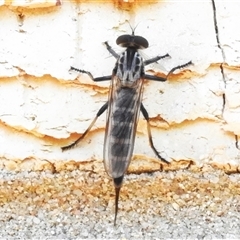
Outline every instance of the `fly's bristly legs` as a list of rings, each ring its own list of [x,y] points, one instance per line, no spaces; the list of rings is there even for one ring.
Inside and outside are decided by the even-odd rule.
[[[169,57],[169,54],[155,57],[144,61],[138,51],[140,49],[148,48],[148,41],[143,37],[134,35],[134,30],[131,35],[122,35],[117,38],[116,43],[127,49],[122,53],[118,55],[106,41],[104,43],[108,51],[113,57],[117,59],[115,66],[111,75],[94,78],[91,72],[71,67],[71,69],[87,75],[94,81],[98,82],[110,80],[111,82],[109,90],[109,99],[99,110],[89,126],[81,136],[75,141],[72,144],[62,147],[63,151],[73,148],[87,135],[99,117],[107,110],[108,110],[104,144],[104,164],[106,172],[113,180],[115,188],[115,209],[114,226],[116,224],[118,209],[118,204],[120,192],[124,177],[124,175],[127,170],[131,160],[133,151],[139,112],[141,111],[147,123],[148,138],[150,146],[158,158],[165,163],[169,165],[169,161],[162,157],[155,147],[152,138],[149,115],[142,103],[143,81],[144,79],[163,82],[167,80],[170,74],[171,74],[176,70],[185,67],[193,63],[191,61],[185,64],[172,68],[169,72],[166,77],[161,77],[145,74],[144,67],[161,59]]]
[[[73,143],[63,147],[61,147],[62,151],[65,151],[75,147],[87,134],[91,129],[97,120],[99,116],[101,116],[105,111],[108,107],[108,102],[106,102],[99,110],[96,115],[95,117],[89,126],[81,136],[75,141]]]
[[[148,136],[149,144],[152,149],[158,158],[162,161],[168,164],[170,164],[170,162],[166,160],[166,159],[162,157],[156,149],[153,143],[152,137],[150,124],[149,121],[149,115],[147,111],[143,105],[142,103],[140,109],[144,117],[147,122],[147,128]]]

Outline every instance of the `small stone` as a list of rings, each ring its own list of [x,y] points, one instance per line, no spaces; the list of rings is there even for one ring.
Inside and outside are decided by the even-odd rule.
[[[33,223],[35,224],[39,224],[41,222],[39,218],[35,217],[33,219]]]
[[[179,205],[175,202],[171,204],[173,205],[172,206],[174,210],[178,211],[179,209]]]

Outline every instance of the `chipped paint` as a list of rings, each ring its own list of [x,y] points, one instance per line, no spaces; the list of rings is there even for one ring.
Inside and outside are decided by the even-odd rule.
[[[150,73],[164,76],[174,66],[192,60],[194,65],[183,71],[172,75],[166,83],[146,81],[143,99],[150,116],[153,129],[153,139],[158,150],[173,160],[174,164],[177,160],[181,169],[181,161],[192,162],[200,166],[204,164],[231,165],[234,170],[239,164],[240,150],[236,147],[240,133],[239,75],[239,36],[237,31],[229,31],[239,22],[238,3],[215,2],[215,16],[211,2],[161,1],[151,1],[151,5],[144,1],[116,1],[110,2],[88,1],[63,2],[60,8],[55,6],[59,1],[14,1],[10,2],[1,2],[0,15],[1,32],[0,37],[1,46],[0,53],[0,99],[1,103],[0,112],[0,155],[2,159],[1,167],[14,170],[27,169],[51,169],[53,163],[55,170],[62,161],[66,169],[74,162],[102,160],[103,136],[105,124],[105,116],[101,117],[92,131],[79,147],[69,152],[62,153],[60,147],[75,140],[86,128],[107,98],[109,83],[94,83],[87,77],[69,71],[70,65],[91,71],[95,77],[111,74],[115,61],[104,48],[102,42],[108,40],[117,52],[122,50],[114,44],[117,36],[131,31],[128,22],[133,26],[137,26],[136,34],[145,36],[150,41],[150,47],[143,53],[150,57],[168,53],[172,56],[147,69]],[[142,159],[156,159],[147,142],[146,124],[140,117],[133,159],[140,155]],[[216,38],[216,23],[218,27],[219,43]],[[142,169],[156,169],[150,164]]]

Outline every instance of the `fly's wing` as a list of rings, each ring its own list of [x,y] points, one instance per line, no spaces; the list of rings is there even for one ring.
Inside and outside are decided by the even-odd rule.
[[[147,70],[150,68],[152,70],[156,70],[156,72],[162,72],[166,74],[168,73],[168,71],[161,62],[161,60],[157,61],[148,65]],[[149,60],[150,58],[146,53],[141,50],[139,50],[139,51],[141,55],[144,59],[145,60]]]
[[[106,129],[105,133],[104,150],[104,161],[105,169],[109,176],[115,179],[123,176],[127,169],[130,163],[134,146],[137,124],[142,96],[143,83],[143,79],[138,80],[133,88],[126,87],[122,87],[119,79],[115,76],[113,76],[112,83],[110,87],[109,100],[109,104],[108,108]]]

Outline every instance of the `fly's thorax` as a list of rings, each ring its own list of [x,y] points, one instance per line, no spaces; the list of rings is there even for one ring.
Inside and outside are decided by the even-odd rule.
[[[119,57],[117,61],[115,69],[116,75],[120,82],[122,87],[131,87],[129,88],[135,87],[139,79],[143,77],[144,75],[144,65],[143,60],[141,56],[138,52],[136,48],[134,48],[128,47]]]

